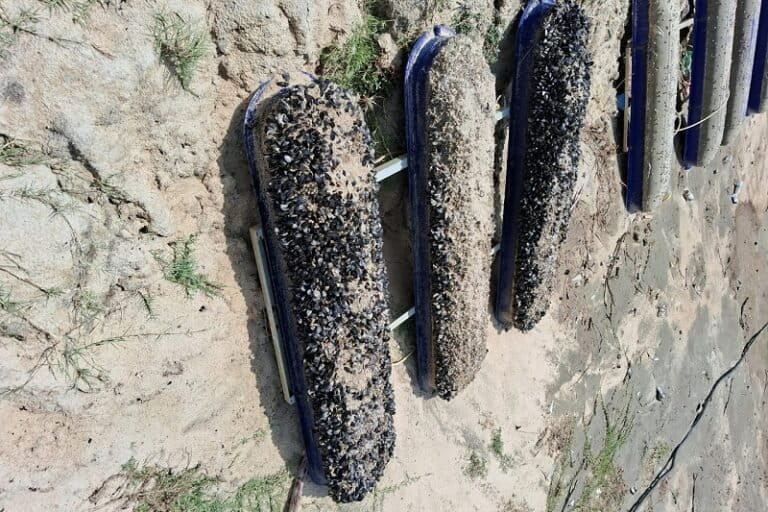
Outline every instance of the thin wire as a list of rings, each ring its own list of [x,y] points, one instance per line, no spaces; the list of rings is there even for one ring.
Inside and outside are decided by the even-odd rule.
[[[714,116],[727,106],[730,93],[729,93],[725,100],[723,104],[710,114],[703,119],[691,125],[686,126],[679,129],[675,131],[675,135],[699,125],[705,122]]]

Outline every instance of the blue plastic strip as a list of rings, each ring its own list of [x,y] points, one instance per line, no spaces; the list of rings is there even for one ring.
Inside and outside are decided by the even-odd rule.
[[[647,105],[647,72],[649,21],[649,9],[648,0],[633,0],[632,11],[632,35],[631,39],[632,53],[630,116],[629,125],[626,191],[626,207],[631,212],[642,210],[644,175],[645,149],[645,132]]]
[[[690,93],[689,98],[689,113],[686,125],[691,126],[685,133],[685,140],[683,154],[683,163],[686,168],[697,166],[699,147],[704,93],[704,83],[706,59],[708,11],[708,0],[696,0],[695,9],[695,16],[693,28],[693,46]]]
[[[259,169],[259,161],[256,157],[252,132],[256,121],[256,111],[270,80],[261,84],[252,95],[246,110],[243,129],[244,143],[251,176],[263,227],[269,269],[275,298],[282,345],[286,360],[287,373],[295,398],[306,455],[307,471],[313,481],[319,485],[325,485],[326,481],[314,432],[314,423],[312,409],[308,401],[307,388],[304,377],[303,366],[294,325],[288,302],[288,281],[277,266],[277,244],[274,238],[274,222],[267,204],[266,188],[268,184],[260,182],[260,174],[266,175],[266,169]]]
[[[411,209],[411,227],[412,249],[414,264],[414,289],[417,366],[418,383],[422,390],[433,394],[435,387],[434,353],[432,335],[430,265],[431,267],[429,236],[429,196],[428,192],[429,172],[426,160],[427,136],[425,121],[427,100],[427,84],[428,72],[442,45],[455,34],[448,26],[438,25],[431,31],[423,33],[415,42],[406,64],[404,90],[407,152],[409,169],[409,194]]]
[[[528,123],[528,106],[530,94],[530,74],[533,63],[533,48],[539,39],[545,14],[556,5],[554,0],[536,0],[529,3],[520,18],[516,39],[515,64],[515,73],[510,100],[510,111],[507,171],[505,193],[498,285],[495,315],[498,321],[506,327],[511,326],[514,312],[514,276],[516,264],[517,240],[521,189],[524,177],[527,171],[524,166],[524,157],[527,143],[526,138]]]
[[[765,69],[768,62],[768,0],[763,0],[761,8],[756,45],[755,59],[752,78],[748,107],[748,112],[753,113],[758,113],[762,102],[762,93],[764,86],[763,82],[765,78]]]

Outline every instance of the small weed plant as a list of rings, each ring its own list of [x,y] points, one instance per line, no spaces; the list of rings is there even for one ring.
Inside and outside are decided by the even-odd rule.
[[[390,78],[388,72],[379,66],[380,49],[378,43],[378,36],[383,33],[386,27],[386,22],[372,14],[364,11],[363,20],[351,33],[345,41],[331,46],[323,55],[321,59],[321,68],[323,76],[345,88],[353,91],[365,99],[372,99],[377,97],[388,83]]]
[[[168,68],[172,75],[176,78],[183,89],[188,91],[195,71],[199,66],[202,59],[208,50],[208,39],[205,31],[195,26],[175,12],[171,14],[160,12],[155,14],[153,32],[155,46],[161,60]]]
[[[496,457],[503,472],[508,472],[513,466],[513,459],[511,455],[505,453],[501,430],[499,427],[493,432],[490,447],[491,451],[495,457]]]
[[[201,292],[208,296],[217,296],[221,289],[221,285],[209,279],[203,274],[198,271],[198,266],[194,254],[194,248],[196,241],[195,235],[191,235],[172,244],[172,258],[168,260],[156,255],[157,260],[163,265],[163,274],[166,280],[182,286],[189,297],[197,292]]]
[[[177,470],[150,464],[140,465],[132,457],[122,468],[118,478],[123,482],[119,497],[114,501],[137,512],[277,512],[281,511],[287,489],[288,475],[284,472],[253,478],[243,483],[232,492],[227,494],[217,492],[218,478],[209,475],[198,466]]]
[[[486,477],[488,473],[488,460],[483,454],[473,449],[468,455],[466,464],[464,468],[464,473],[472,479],[482,479]]]

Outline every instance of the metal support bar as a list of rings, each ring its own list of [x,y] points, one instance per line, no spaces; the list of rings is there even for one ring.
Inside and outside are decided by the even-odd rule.
[[[378,166],[374,169],[376,182],[379,183],[407,168],[408,166],[408,162],[407,155],[400,155]],[[496,122],[509,117],[509,108],[505,107],[495,112],[495,120]]]
[[[253,226],[249,230],[260,282],[263,293],[271,337],[276,359],[280,381],[284,398],[287,403],[293,405],[295,401],[286,374],[286,366],[279,326],[276,316],[271,277],[269,273],[269,268],[263,232],[261,228]]]
[[[402,155],[386,162],[382,165],[375,168],[375,176],[376,182],[381,182],[395,174],[407,168],[408,164],[407,155]]]
[[[415,315],[415,307],[411,307],[408,311],[403,314],[389,324],[387,328],[391,331],[393,331],[398,327],[404,323],[409,319]]]

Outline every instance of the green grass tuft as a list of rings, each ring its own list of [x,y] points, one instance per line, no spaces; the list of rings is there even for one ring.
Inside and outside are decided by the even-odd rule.
[[[58,345],[53,345],[44,351],[41,358],[41,367],[47,367],[51,374],[63,380],[71,390],[75,390],[85,393],[91,393],[99,391],[103,385],[109,382],[108,372],[95,360],[95,352],[97,348],[108,345],[113,345],[125,341],[126,337],[118,336],[84,343],[74,339],[67,337]]]
[[[390,81],[389,73],[379,66],[380,49],[377,40],[379,35],[383,33],[386,27],[385,21],[369,13],[364,13],[363,21],[354,28],[349,37],[342,43],[331,46],[321,57],[321,70],[323,77],[328,79],[347,89],[354,91],[363,98],[374,98],[380,95],[381,91]]]
[[[37,202],[51,209],[51,216],[64,216],[77,210],[78,204],[68,199],[67,196],[54,189],[46,188],[35,188],[26,184],[26,186],[10,191],[9,196],[20,200]]]
[[[105,5],[102,0],[83,0],[76,3],[72,10],[72,18],[73,22],[83,26],[88,20],[90,14],[90,10],[93,5],[97,3],[103,6]]]
[[[105,195],[108,199],[114,203],[119,203],[127,201],[128,197],[126,193],[119,187],[113,183],[112,176],[102,179],[96,179],[91,183],[91,187]]]
[[[491,450],[494,455],[498,456],[502,456],[504,452],[504,447],[503,440],[501,434],[501,428],[494,430],[492,437],[491,444]]]
[[[468,35],[477,31],[481,22],[481,15],[463,4],[457,8],[452,17],[450,26],[458,35]]]
[[[73,23],[84,25],[88,19],[91,7],[96,4],[104,6],[108,5],[109,0],[39,0],[47,6],[49,12],[62,12],[71,13]]]
[[[499,28],[501,21],[499,18],[498,20],[499,25],[495,19],[493,24],[490,25],[485,34],[483,45],[483,53],[489,65],[494,65],[498,59],[499,50],[499,46],[502,38],[502,34]]]
[[[47,162],[46,155],[39,151],[30,147],[22,141],[17,139],[0,134],[0,164],[12,167],[21,167],[41,164]]]
[[[482,25],[482,18],[480,14],[465,5],[461,5],[455,11],[451,21],[451,27],[455,30],[457,34],[471,35],[480,33]],[[488,27],[483,35],[483,54],[488,64],[493,65],[497,61],[502,34],[499,27],[503,24],[498,12],[495,12],[493,22]]]
[[[651,461],[655,464],[665,459],[672,452],[672,448],[667,441],[663,440],[658,440],[651,453],[650,457]]]
[[[8,15],[0,4],[0,57],[4,55],[8,49],[15,41],[19,33],[23,33],[34,34],[34,26],[41,21],[41,17],[39,13],[36,9],[21,9],[18,14],[12,17]]]
[[[79,290],[74,294],[73,301],[74,310],[79,321],[87,326],[93,324],[96,319],[100,316],[104,309],[95,293],[89,290]]]
[[[464,468],[464,473],[472,479],[485,478],[488,473],[488,460],[484,455],[475,450],[472,450],[467,457],[467,462]]]
[[[73,0],[39,0],[47,6],[49,10],[53,11],[57,10],[68,11],[77,3]]]
[[[427,23],[431,23],[436,15],[442,11],[448,9],[448,0],[427,0],[424,4],[422,11],[422,17]]]
[[[95,361],[90,350],[91,346],[80,346],[68,340],[61,352],[57,355],[57,359],[52,359],[49,366],[53,373],[63,378],[70,388],[85,393],[89,393],[99,390],[100,386],[108,381],[107,373]]]
[[[547,493],[545,512],[556,512],[558,504],[565,494],[566,490],[566,486],[564,480],[566,470],[569,468],[572,461],[569,453],[566,453],[565,456],[559,457],[556,461],[554,469],[550,480],[550,484]]]
[[[135,291],[140,298],[141,302],[145,309],[149,318],[152,319],[156,318],[154,307],[154,298],[151,293],[147,290],[144,291],[139,290]]]
[[[513,466],[513,459],[511,455],[505,453],[503,440],[500,427],[493,432],[490,447],[491,452],[497,459],[503,472],[508,472]]]
[[[160,58],[178,80],[184,90],[189,90],[193,74],[197,69],[201,60],[208,50],[208,38],[206,32],[185,20],[178,13],[168,14],[160,12],[156,14],[154,20],[153,35],[156,48]]]
[[[46,299],[54,298],[63,295],[64,291],[61,288],[57,287],[53,287],[49,288],[42,288],[42,290],[44,294]]]
[[[228,495],[217,493],[218,478],[211,477],[197,466],[180,470],[152,465],[139,466],[132,457],[122,468],[121,475],[126,482],[119,497],[111,501],[122,503],[124,508],[132,507],[135,512],[277,512],[281,511],[287,489],[288,478],[285,472],[249,479]]]
[[[24,303],[23,303],[12,298],[11,292],[0,286],[0,310],[10,314],[15,314],[19,312],[23,309]]]
[[[196,292],[201,292],[208,296],[217,296],[222,288],[220,284],[210,280],[204,275],[198,272],[197,265],[194,255],[194,245],[196,241],[196,235],[191,235],[186,238],[172,243],[172,258],[168,261],[156,255],[157,260],[163,265],[163,274],[166,280],[179,285],[183,287],[187,295],[190,296]]]
[[[615,422],[610,421],[607,411],[603,405],[603,412],[606,425],[605,437],[599,450],[595,453],[588,440],[585,440],[585,465],[590,473],[581,495],[574,508],[575,512],[590,512],[596,510],[613,510],[619,508],[623,499],[626,485],[623,478],[622,469],[615,464],[615,458],[628,439],[631,433],[634,416],[630,415],[631,402],[628,401],[621,418]]]

